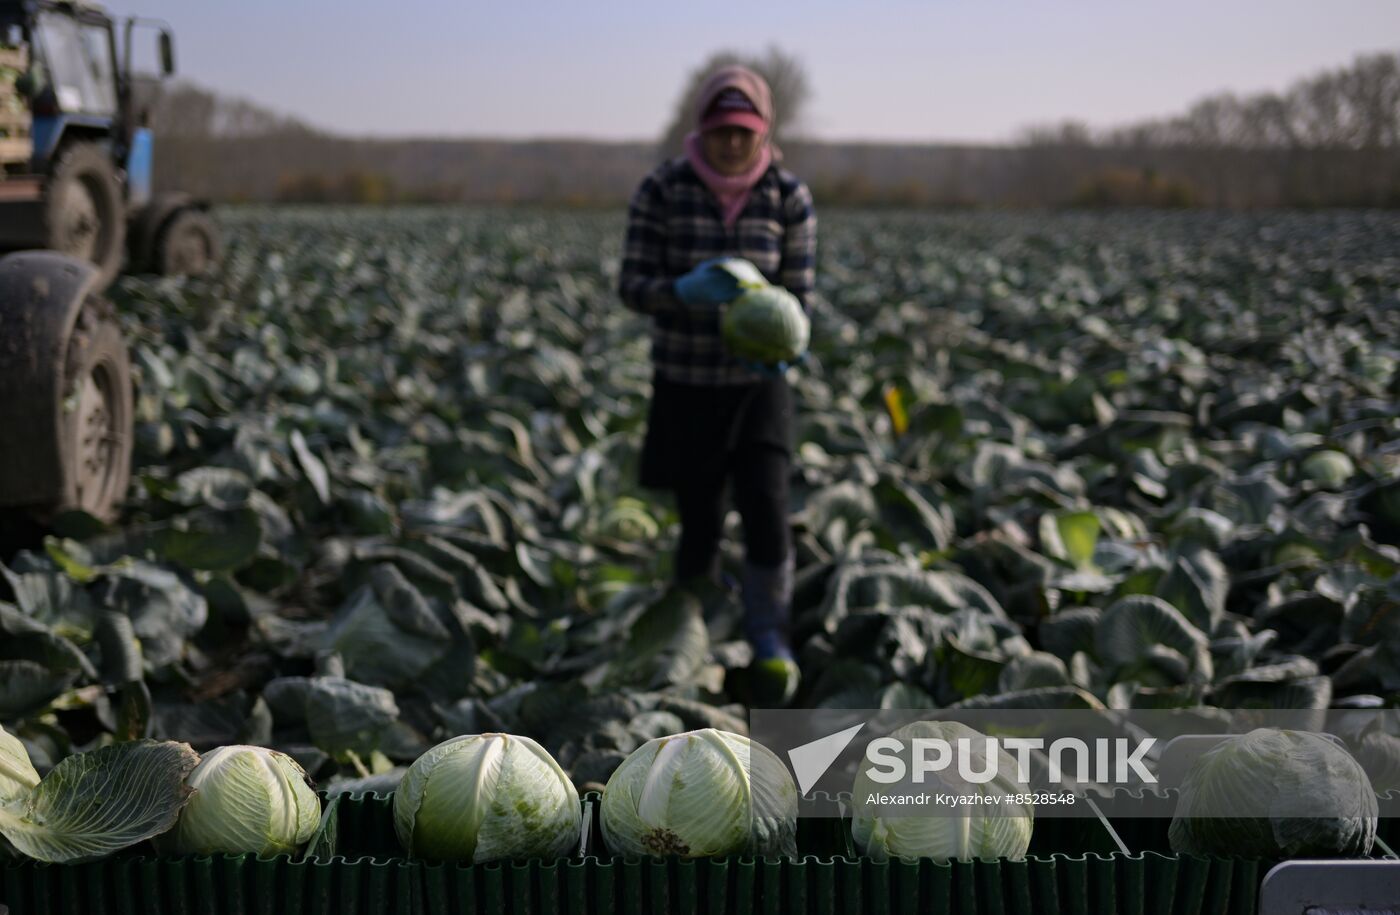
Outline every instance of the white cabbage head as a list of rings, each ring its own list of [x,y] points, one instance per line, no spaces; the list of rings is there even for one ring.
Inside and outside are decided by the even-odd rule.
[[[583,814],[577,792],[567,775],[545,749],[528,737],[497,733],[458,736],[435,746],[414,762],[402,779],[394,799],[395,828],[402,846],[413,856],[430,860],[447,860],[478,863],[502,859],[555,858],[568,855],[579,844]]]
[[[204,754],[186,782],[195,791],[173,830],[155,840],[158,848],[168,854],[250,853],[265,856],[294,852],[311,838],[318,826],[322,811],[320,802],[300,765],[288,755],[258,746],[235,745],[218,748]]]
[[[1304,731],[1261,728],[1224,740],[1196,760],[1181,783],[1179,801],[1169,832],[1171,848],[1179,854],[1187,854],[1276,858],[1369,855],[1378,825],[1378,799],[1364,769],[1350,754],[1327,737]]]
[[[1029,845],[1033,827],[1033,806],[1008,803],[970,804],[959,807],[927,805],[906,810],[879,803],[880,794],[905,793],[910,783],[884,784],[872,777],[876,767],[865,761],[857,775],[852,792],[852,836],[860,852],[881,861],[892,857],[926,857],[940,861],[985,858],[1023,859]],[[1015,757],[997,746],[995,777],[984,783],[968,782],[958,776],[956,764],[942,771],[925,773],[916,787],[921,794],[978,795],[993,798],[1029,792],[1027,783],[1019,780]],[[913,739],[943,740],[956,750],[961,739],[969,740],[969,770],[981,774],[989,764],[987,736],[956,721],[919,721],[897,729],[888,736],[903,743],[900,757],[912,772]],[[897,809],[901,815],[882,815]]]
[[[789,772],[770,750],[738,734],[708,728],[652,739],[635,751],[617,768],[605,787],[600,810],[604,842],[615,853],[634,855],[701,857],[741,854],[794,856],[798,794]]]

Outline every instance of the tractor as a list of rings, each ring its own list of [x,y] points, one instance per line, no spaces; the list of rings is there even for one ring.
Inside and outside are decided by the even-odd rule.
[[[205,204],[184,194],[153,194],[153,139],[131,67],[137,30],[156,30],[161,79],[174,72],[174,42],[165,23],[135,18],[118,21],[92,3],[51,0],[0,0],[0,251],[13,251],[0,260],[0,525],[43,524],[65,510],[79,509],[104,520],[113,517],[129,483],[133,422],[133,396],[127,347],[105,291],[120,270],[198,275],[218,262],[220,241]]]

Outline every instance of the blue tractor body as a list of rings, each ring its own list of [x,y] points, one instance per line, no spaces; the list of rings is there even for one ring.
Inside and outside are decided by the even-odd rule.
[[[70,0],[0,0],[0,251],[27,248],[50,248],[94,263],[106,285],[123,265],[133,272],[203,272],[218,258],[218,239],[204,203],[181,194],[154,194],[155,147],[147,116],[136,97],[132,60],[137,30],[157,29],[161,77],[174,72],[173,38],[164,23],[132,18],[119,22],[95,4]],[[23,104],[25,125],[15,112]]]
[[[0,532],[14,530],[17,518],[42,525],[61,512],[78,509],[105,520],[114,517],[129,484],[133,421],[133,389],[129,356],[117,316],[103,292],[121,268],[166,273],[201,273],[217,262],[218,236],[203,205],[185,195],[153,192],[155,146],[131,71],[135,29],[156,27],[162,77],[173,72],[173,42],[165,24],[129,18],[120,24],[93,3],[58,0],[0,0],[0,254],[0,291]]]

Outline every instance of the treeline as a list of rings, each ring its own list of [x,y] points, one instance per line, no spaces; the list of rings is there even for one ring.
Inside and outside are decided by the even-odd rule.
[[[788,141],[787,163],[807,180],[821,204],[951,207],[1017,206],[1400,207],[1400,53],[1358,57],[1350,66],[1303,80],[1283,91],[1243,97],[1224,94],[1202,100],[1180,116],[1096,132],[1076,122],[1030,129],[1012,146],[841,144]],[[184,83],[149,95],[158,141],[158,183],[221,201],[399,203],[532,203],[589,206],[620,206],[659,157],[658,146],[645,143],[423,139],[362,139],[328,134],[250,104],[223,98]]]
[[[1078,201],[1139,195],[1153,198],[1168,190],[1184,204],[1223,207],[1400,206],[1400,53],[1361,55],[1350,66],[1302,79],[1283,92],[1266,92],[1243,97],[1225,93],[1205,98],[1178,117],[1148,121],[1096,133],[1074,121],[1027,131],[1021,143],[1025,164],[1020,195],[1025,199],[1039,198],[1047,186],[1074,187]]]

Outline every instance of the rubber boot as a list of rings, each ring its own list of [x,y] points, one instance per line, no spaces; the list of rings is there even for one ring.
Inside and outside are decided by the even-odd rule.
[[[741,597],[744,609],[744,629],[746,637],[754,651],[754,660],[750,670],[752,704],[757,707],[782,707],[788,705],[795,696],[800,685],[800,671],[794,659],[789,636],[794,570],[794,558],[790,553],[785,562],[775,568],[764,568],[745,562],[741,584]]]
[[[744,633],[754,650],[755,660],[761,661],[773,658],[794,659],[789,639],[790,611],[793,588],[794,562],[791,552],[787,559],[776,568],[766,568],[745,562],[742,572],[741,597],[744,610]]]

